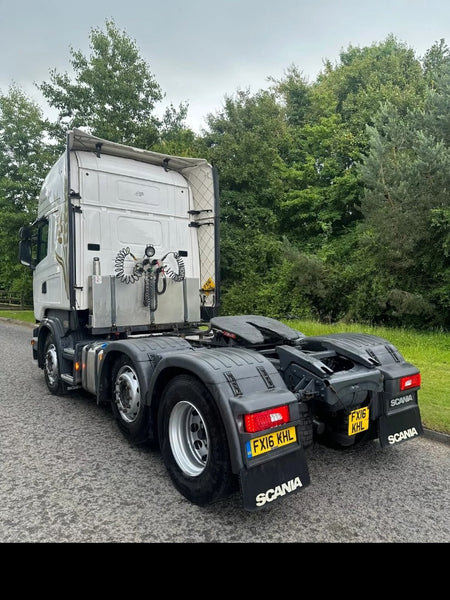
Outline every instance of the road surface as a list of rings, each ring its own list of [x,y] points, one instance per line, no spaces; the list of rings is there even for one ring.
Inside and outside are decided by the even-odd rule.
[[[244,512],[238,495],[205,509],[190,504],[173,488],[158,452],[133,447],[122,436],[108,408],[97,406],[93,398],[83,393],[62,397],[52,396],[45,386],[43,374],[32,359],[29,327],[0,319],[0,543],[105,543],[109,542],[150,543],[249,543],[391,542],[408,543],[450,543],[450,446],[425,436],[384,450],[375,441],[366,446],[341,451],[315,446],[307,451],[311,480],[310,486],[256,513]]]

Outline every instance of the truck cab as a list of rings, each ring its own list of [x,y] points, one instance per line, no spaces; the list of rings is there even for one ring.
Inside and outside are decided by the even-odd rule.
[[[33,267],[33,300],[36,321],[40,322],[51,311],[65,311],[69,320],[75,314],[82,320],[93,334],[111,331],[142,331],[183,328],[197,324],[206,316],[214,316],[218,306],[218,250],[216,221],[218,202],[215,170],[203,159],[175,157],[132,148],[99,139],[80,130],[73,130],[68,134],[67,149],[48,173],[41,190],[37,219],[31,228],[24,228],[21,233],[21,262]],[[34,255],[31,259],[31,235],[35,238]]]

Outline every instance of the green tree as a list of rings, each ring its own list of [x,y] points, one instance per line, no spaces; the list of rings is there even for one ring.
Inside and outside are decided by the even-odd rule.
[[[280,156],[284,142],[285,126],[282,110],[271,92],[262,90],[252,96],[248,90],[238,90],[234,96],[226,96],[222,111],[207,116],[208,130],[202,139],[205,156],[217,167],[220,179],[221,199],[221,266],[223,311],[232,312],[252,312],[257,310],[256,297],[262,283],[266,281],[272,268],[279,263],[281,245],[278,239],[278,224],[276,213],[281,191],[279,174],[282,161]]]
[[[67,72],[59,73],[54,69],[50,70],[50,82],[43,82],[37,86],[51,106],[59,111],[54,131],[55,136],[62,141],[67,130],[76,127],[85,127],[93,134],[108,140],[144,148],[151,148],[166,135],[182,130],[187,111],[187,104],[182,104],[176,109],[172,104],[167,108],[162,118],[158,118],[155,114],[156,106],[163,100],[164,96],[148,65],[141,57],[136,43],[123,31],[119,30],[113,20],[106,20],[105,31],[93,27],[90,33],[90,45],[91,53],[88,58],[80,51],[70,48],[71,64],[75,76],[73,80]]]
[[[316,251],[327,241],[347,232],[352,223],[360,219],[359,202],[360,187],[354,167],[359,156],[359,150],[354,136],[337,115],[320,118],[316,124],[303,126],[296,136],[296,158],[282,168],[284,193],[279,212],[281,229],[284,234],[303,248]]]
[[[381,287],[379,318],[419,325],[449,326],[450,322],[450,275],[449,230],[450,202],[448,191],[450,187],[450,62],[444,70],[442,62],[438,72],[430,80],[432,84],[428,91],[424,108],[415,110],[402,117],[397,108],[387,104],[370,130],[370,151],[359,168],[366,188],[362,206],[365,219],[362,241],[366,251],[373,256],[373,272],[378,280],[384,277],[390,284]]]
[[[312,84],[307,83],[298,68],[291,67],[283,80],[275,82],[274,88],[285,111],[289,144],[282,167],[283,193],[278,212],[281,233],[298,248],[300,255],[291,259],[305,265],[304,253],[310,258],[308,264],[317,266],[316,260],[322,261],[322,269],[308,269],[310,273],[321,273],[321,293],[315,296],[313,314],[329,319],[341,318],[355,310],[349,303],[360,281],[366,281],[365,276],[372,268],[370,257],[359,250],[357,240],[360,233],[358,226],[365,218],[361,209],[364,186],[361,173],[356,167],[369,147],[369,133],[366,127],[375,124],[377,114],[384,102],[390,101],[402,119],[410,109],[423,106],[426,85],[421,66],[412,49],[389,35],[383,42],[362,48],[351,46],[341,53],[335,65],[327,61],[323,70]],[[378,294],[379,286],[375,286],[373,294]]]
[[[29,99],[19,86],[11,85],[7,94],[0,95],[0,246],[2,250],[2,260],[0,264],[0,285],[26,297],[29,303],[31,295],[31,279],[30,272],[18,263],[18,232],[21,226],[31,223],[36,218],[37,200],[43,179],[55,156],[55,148],[47,142],[48,123],[37,104]]]
[[[425,77],[428,87],[434,88],[436,78],[441,72],[445,75],[445,71],[448,71],[450,60],[450,50],[443,37],[439,42],[435,42],[426,52],[423,58],[422,63]]]
[[[296,65],[291,65],[286,71],[283,78],[277,79],[270,77],[268,79],[271,83],[271,87],[279,101],[284,108],[285,118],[288,125],[295,129],[299,128],[306,124],[311,122],[311,86],[305,77]]]
[[[342,121],[348,125],[354,135],[359,137],[361,149],[365,149],[367,142],[366,125],[373,125],[375,117],[382,104],[388,101],[396,107],[402,117],[411,108],[423,105],[425,86],[420,60],[416,56],[414,50],[391,34],[382,42],[361,48],[351,45],[340,53],[339,61],[335,66],[327,60],[324,70],[318,76],[313,92],[319,96],[325,96],[329,102],[314,102],[312,106],[325,107],[327,111],[336,112],[342,116]]]
[[[389,35],[382,43],[362,48],[351,46],[341,52],[339,62],[333,66],[329,60],[315,82],[309,86],[297,68],[291,67],[284,79],[275,83],[275,88],[285,106],[291,145],[284,172],[285,194],[281,206],[282,231],[293,241],[297,240],[304,247],[319,248],[330,240],[346,233],[361,219],[360,203],[362,188],[355,166],[368,146],[366,126],[372,124],[381,104],[388,99],[402,115],[411,107],[423,103],[425,85],[420,64],[413,51]]]

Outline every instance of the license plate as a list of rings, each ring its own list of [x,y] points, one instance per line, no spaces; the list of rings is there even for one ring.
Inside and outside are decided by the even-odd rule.
[[[294,426],[287,428],[249,440],[246,444],[247,456],[248,458],[252,458],[284,446],[288,445],[297,441],[296,428]]]
[[[348,431],[349,436],[355,435],[369,428],[369,408],[367,407],[356,409],[349,414]]]

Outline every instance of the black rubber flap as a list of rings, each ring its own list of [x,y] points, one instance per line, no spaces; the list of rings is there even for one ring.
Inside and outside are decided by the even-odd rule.
[[[381,446],[390,446],[410,440],[423,434],[423,427],[421,421],[420,411],[418,406],[414,406],[389,416],[382,416],[379,420],[379,439]]]
[[[310,483],[310,478],[305,456],[303,449],[300,447],[294,451],[248,469],[244,469],[241,473],[241,488],[244,508],[249,511],[256,511],[269,506],[275,501],[281,500],[293,493],[300,491]]]

